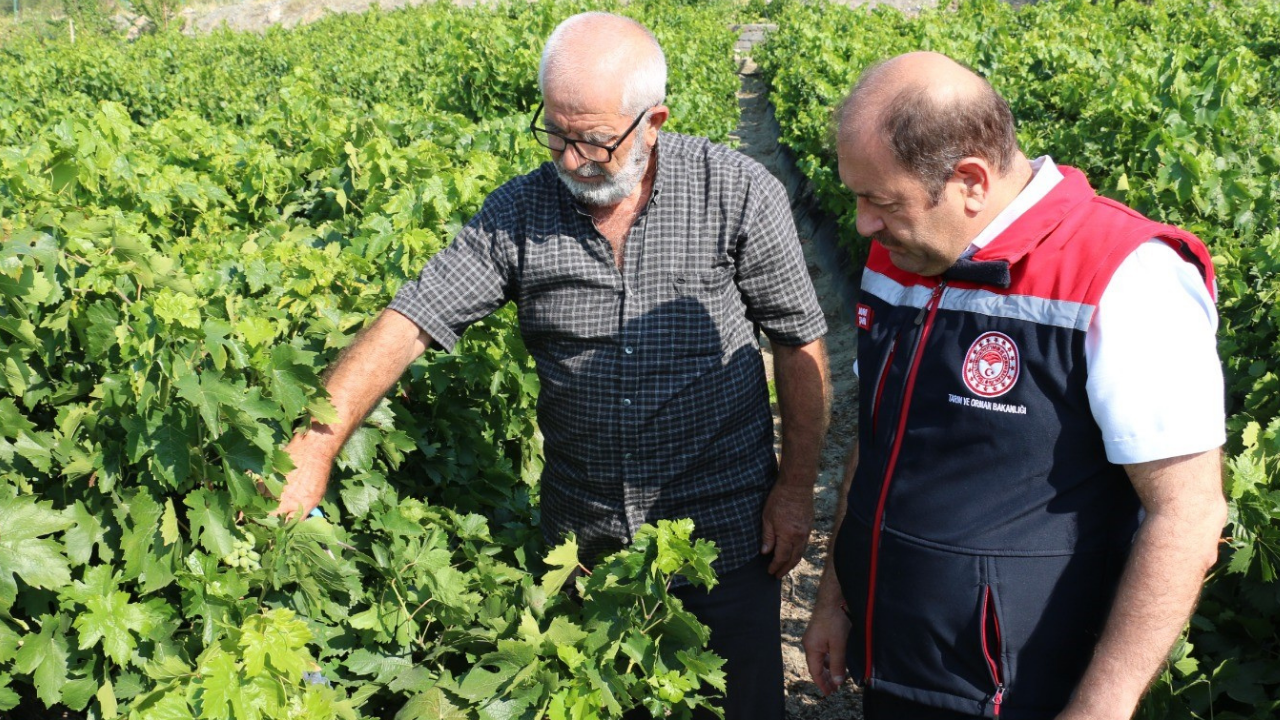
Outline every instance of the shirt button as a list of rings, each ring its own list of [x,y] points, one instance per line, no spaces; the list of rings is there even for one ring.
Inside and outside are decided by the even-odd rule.
[[[629,460],[633,458],[633,453],[629,452],[625,452],[623,456],[624,460]]]
[[[624,398],[620,403],[624,406],[630,406],[632,401],[628,398]]]
[[[634,353],[634,348],[631,346],[628,346],[624,347],[624,353],[628,355],[630,355]]]

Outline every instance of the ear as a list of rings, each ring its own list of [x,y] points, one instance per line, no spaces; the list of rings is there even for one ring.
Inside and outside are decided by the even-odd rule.
[[[646,122],[645,133],[646,144],[652,145],[656,143],[658,131],[668,119],[670,115],[670,111],[668,107],[664,105],[658,105],[651,109],[649,116]]]
[[[966,212],[977,214],[985,208],[990,198],[994,176],[991,168],[987,161],[977,157],[964,157],[956,166],[953,172],[952,181],[959,183],[964,199]]]

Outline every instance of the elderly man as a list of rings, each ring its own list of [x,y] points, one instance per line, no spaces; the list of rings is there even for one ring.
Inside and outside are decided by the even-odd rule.
[[[1222,376],[1216,352],[1213,268],[1204,246],[1195,237],[1095,195],[1080,172],[1043,157],[1030,162],[1018,149],[1010,107],[984,80],[942,55],[913,52],[867,70],[837,114],[840,177],[857,197],[857,230],[873,240],[857,310],[861,395],[860,436],[846,467],[842,512],[804,644],[811,674],[827,694],[850,672],[862,681],[867,720],[1002,717],[1009,720],[1129,718],[1188,619],[1225,522],[1218,447],[1224,442]]]
[[[624,545],[639,525],[665,518],[692,517],[699,536],[718,543],[720,584],[710,593],[679,589],[687,606],[711,629],[711,647],[727,660],[729,718],[781,717],[783,704],[779,622],[780,580],[802,556],[812,519],[812,492],[827,413],[824,321],[803,261],[784,188],[757,163],[705,140],[659,131],[670,112],[664,105],[666,68],[661,49],[649,31],[628,18],[590,12],[564,21],[546,43],[539,75],[543,102],[531,121],[531,132],[550,152],[551,162],[498,188],[448,248],[434,257],[339,361],[326,384],[342,421],[297,436],[287,449],[298,467],[288,478],[278,513],[306,512],[322,500],[333,459],[346,439],[412,361],[434,342],[449,351],[465,328],[510,300],[518,305],[520,330],[540,372],[539,422],[546,441],[541,503],[544,532],[552,542],[573,531],[588,563]],[[757,330],[772,340],[782,428],[781,467],[774,455],[772,419]]]

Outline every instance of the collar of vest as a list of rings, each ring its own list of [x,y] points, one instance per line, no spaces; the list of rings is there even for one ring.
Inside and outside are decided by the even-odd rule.
[[[1096,194],[1081,171],[1067,166],[1058,166],[1064,177],[1049,193],[988,244],[974,252],[967,252],[943,274],[946,279],[973,282],[1007,289],[1011,285],[1010,267],[1034,248],[1078,206],[1091,200]]]

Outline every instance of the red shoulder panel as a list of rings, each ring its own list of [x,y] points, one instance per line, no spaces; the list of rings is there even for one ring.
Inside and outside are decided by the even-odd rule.
[[[1166,242],[1200,271],[1212,296],[1215,288],[1212,261],[1203,243],[1193,235],[1173,226],[1157,223],[1122,204],[1096,195],[1080,171],[1061,165],[1064,180],[1031,209],[974,256],[973,261],[1009,262],[1011,285],[1006,289],[959,281],[949,283],[958,287],[978,287],[995,293],[1024,295],[1096,305],[1116,269],[1138,246],[1155,237]],[[874,241],[866,266],[905,285],[934,286],[937,281],[900,270],[892,264],[885,249]]]

